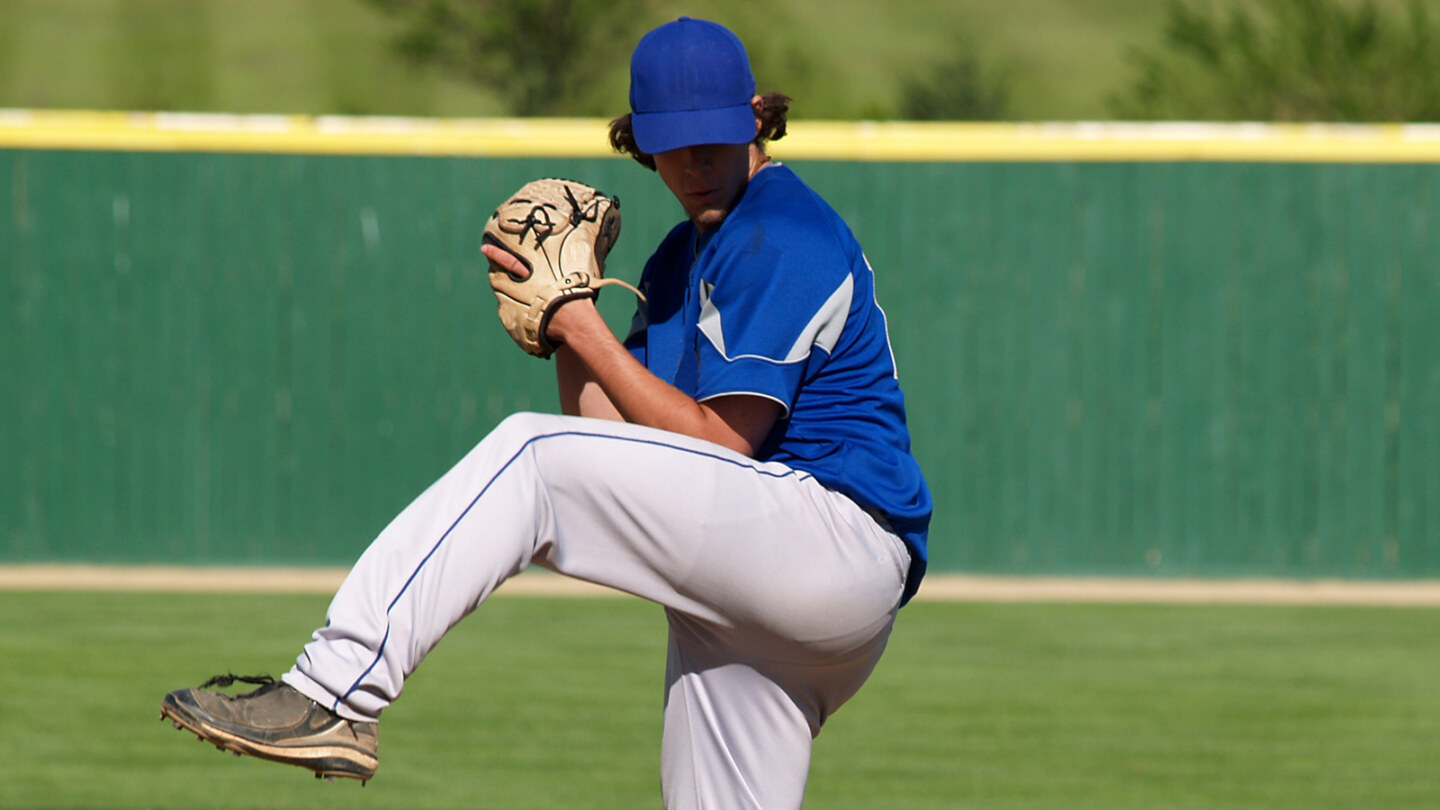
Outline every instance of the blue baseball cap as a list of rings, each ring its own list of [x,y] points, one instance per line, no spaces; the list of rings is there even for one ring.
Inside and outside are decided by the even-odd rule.
[[[707,144],[748,144],[755,138],[755,116],[750,104],[757,89],[744,45],[730,30],[714,22],[682,17],[648,32],[641,40],[632,55],[630,92],[631,122],[636,145],[643,153],[654,154],[688,146]]]

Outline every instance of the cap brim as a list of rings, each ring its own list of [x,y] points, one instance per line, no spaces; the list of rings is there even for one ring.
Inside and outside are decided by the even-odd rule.
[[[748,103],[734,106],[714,109],[648,113],[631,113],[631,123],[636,145],[642,152],[652,155],[684,147],[711,144],[748,144],[756,137],[755,119],[752,107]]]

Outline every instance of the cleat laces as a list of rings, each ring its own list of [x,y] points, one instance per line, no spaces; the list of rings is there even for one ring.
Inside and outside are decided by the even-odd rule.
[[[267,674],[252,676],[241,676],[230,673],[213,676],[198,687],[200,689],[209,689],[213,687],[220,689],[228,688],[237,682],[245,684],[260,686],[260,688],[234,697],[241,698],[257,696],[269,691],[279,685],[278,680]]]

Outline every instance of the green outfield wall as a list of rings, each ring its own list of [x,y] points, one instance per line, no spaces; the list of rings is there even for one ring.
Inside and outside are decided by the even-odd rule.
[[[1047,130],[1019,127],[873,129],[824,125],[815,139],[774,147],[851,222],[875,267],[908,400],[917,453],[934,490],[933,558],[936,569],[1002,573],[1407,578],[1440,577],[1440,143],[1396,130]],[[0,115],[0,562],[346,564],[413,497],[511,411],[556,409],[551,365],[520,354],[497,324],[477,245],[492,206],[524,182],[542,174],[580,178],[620,196],[625,225],[610,272],[630,281],[680,210],[653,174],[589,145],[595,122],[558,122],[517,135],[494,121],[404,127],[279,119],[164,122],[105,116],[7,123]],[[623,329],[630,302],[613,290],[600,303],[611,324]]]

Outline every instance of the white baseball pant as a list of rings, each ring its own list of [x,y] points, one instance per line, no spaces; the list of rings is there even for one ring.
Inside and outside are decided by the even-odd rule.
[[[350,719],[371,720],[399,696],[404,680],[452,626],[480,604],[500,583],[534,563],[569,576],[636,594],[665,606],[670,625],[661,766],[666,808],[799,808],[803,799],[813,737],[829,715],[856,692],[872,671],[887,643],[910,560],[902,541],[849,499],[822,487],[812,476],[778,463],[761,463],[707,442],[631,424],[573,417],[518,413],[505,421],[398,516],[362,555],[332,601],[327,618],[284,681]]]

